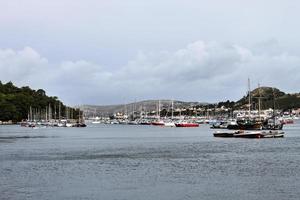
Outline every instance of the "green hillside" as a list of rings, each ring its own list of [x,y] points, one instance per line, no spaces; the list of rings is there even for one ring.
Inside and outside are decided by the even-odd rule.
[[[297,92],[297,94],[287,94],[283,92],[276,88],[268,87],[261,87],[254,89],[251,93],[251,103],[252,109],[258,109],[258,107],[259,97],[261,100],[261,109],[266,109],[275,107],[277,109],[285,110],[295,108],[299,108],[300,106],[300,96]],[[248,99],[249,95],[246,95],[234,104],[235,109],[244,108],[248,107]]]
[[[59,101],[57,97],[51,97],[47,96],[45,91],[41,89],[35,90],[32,89],[27,86],[19,88],[13,85],[12,81],[4,84],[0,81],[0,121],[6,121],[11,120],[17,122],[22,120],[27,119],[30,107],[32,108],[32,112],[36,113],[36,116],[41,117],[45,116],[47,107],[50,105],[52,112],[52,118],[58,117],[58,113],[59,103],[61,106],[61,113],[65,113],[67,107],[60,101]],[[72,112],[74,116],[78,116],[78,111],[72,108],[69,108],[70,112]],[[61,115],[64,116],[64,114]]]

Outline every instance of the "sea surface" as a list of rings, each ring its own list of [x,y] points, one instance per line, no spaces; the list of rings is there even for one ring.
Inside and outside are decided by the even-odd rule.
[[[90,199],[117,200],[182,200],[186,199],[201,200],[300,200],[300,122],[284,127],[286,138],[268,139],[214,138],[208,125],[202,125],[198,128],[168,128],[148,126],[120,125],[90,125],[86,128],[43,128],[35,129],[16,126],[0,126],[0,200],[17,200],[32,199],[37,200],[48,199],[63,200]]]

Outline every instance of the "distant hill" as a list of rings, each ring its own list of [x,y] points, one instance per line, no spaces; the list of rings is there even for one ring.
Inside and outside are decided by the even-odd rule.
[[[291,94],[287,94],[283,92],[276,88],[268,87],[260,87],[251,91],[251,95],[252,109],[258,109],[258,105],[259,97],[261,100],[261,109],[266,109],[275,107],[277,109],[285,110],[295,108],[299,108],[300,106],[300,95],[299,93]],[[246,95],[235,103],[234,108],[238,109],[240,108],[244,108],[248,107],[248,101],[249,95]]]
[[[98,105],[83,105],[79,107],[83,110],[84,110],[86,116],[107,116],[113,114],[111,113],[124,112],[131,113],[134,111],[148,111],[146,112],[158,110],[157,109],[159,100],[143,100],[145,101],[141,101],[133,103],[126,104],[112,105],[96,106]],[[174,100],[174,108],[185,108],[199,106],[208,105],[208,103],[192,102],[187,102]],[[172,100],[160,100],[160,102],[161,110],[171,108],[171,106]]]
[[[0,121],[5,121],[12,120],[13,122],[17,122],[22,120],[27,119],[30,108],[32,108],[32,112],[36,118],[41,118],[46,116],[46,108],[50,105],[52,112],[52,118],[56,117],[55,116],[55,112],[58,116],[58,109],[60,104],[62,116],[65,112],[67,107],[60,101],[59,101],[57,97],[51,97],[47,96],[45,91],[43,89],[33,90],[27,86],[19,88],[14,85],[10,82],[3,84],[0,80]],[[69,108],[68,111],[76,116],[79,114],[74,108]]]
[[[261,97],[261,109],[267,109],[275,107],[277,109],[285,110],[295,108],[300,108],[300,93],[292,94],[287,94],[283,92],[276,88],[268,87],[261,87],[255,89],[251,91],[251,95],[252,109],[258,109],[258,98]],[[92,105],[84,105],[79,107],[84,110],[84,111],[87,116],[107,116],[113,113],[122,112],[132,113],[134,111],[139,111],[143,110],[148,112],[157,110],[158,100],[146,100],[134,103],[115,105],[106,105],[102,106]],[[236,102],[230,101],[215,103],[188,102],[180,101],[174,101],[174,108],[182,108],[201,107],[206,109],[210,109],[219,108],[223,106],[236,110],[237,109],[248,109],[248,94]],[[168,110],[171,106],[171,100],[160,100],[161,104],[161,110],[165,109]]]

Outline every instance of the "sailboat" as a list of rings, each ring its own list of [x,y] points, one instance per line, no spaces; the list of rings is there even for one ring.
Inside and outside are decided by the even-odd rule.
[[[83,121],[83,116],[80,115],[81,111],[80,112],[80,107],[78,110],[78,122],[73,126],[76,127],[86,127],[87,126]]]
[[[99,117],[97,116],[96,115],[96,109],[95,107],[93,114],[93,119],[92,124],[100,124],[101,122]]]
[[[152,125],[157,126],[164,126],[165,124],[165,122],[160,119],[160,100],[158,101],[157,112],[157,120],[153,122],[152,121]]]
[[[176,127],[175,123],[173,122],[174,112],[174,102],[172,99],[171,106],[171,120],[166,122],[164,122],[164,126],[169,127]]]
[[[261,130],[262,128],[262,122],[259,118],[259,120],[257,120],[251,116],[251,95],[250,84],[250,80],[248,77],[248,101],[249,107],[248,114],[247,118],[243,119],[241,119],[237,120],[237,126],[236,126],[232,129],[245,130]],[[260,102],[260,97],[259,100]],[[260,109],[259,112],[260,114]]]
[[[65,126],[68,127],[73,127],[73,125],[74,124],[70,123],[69,118],[69,113],[70,115],[69,111],[70,112],[68,107],[66,107],[66,122]]]

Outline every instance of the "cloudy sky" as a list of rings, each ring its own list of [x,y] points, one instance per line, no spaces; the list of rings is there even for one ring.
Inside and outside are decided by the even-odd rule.
[[[55,0],[48,1],[34,0],[0,0],[0,80],[4,82],[11,81],[19,86],[28,85],[34,89],[43,88],[50,95],[56,95],[69,105],[86,104],[114,104],[146,99],[166,99],[170,98],[190,101],[213,102],[230,99],[236,100],[246,93],[248,76],[251,80],[253,88],[258,84],[277,87],[287,92],[299,92],[300,74],[300,11],[300,1],[290,0],[175,0]]]

